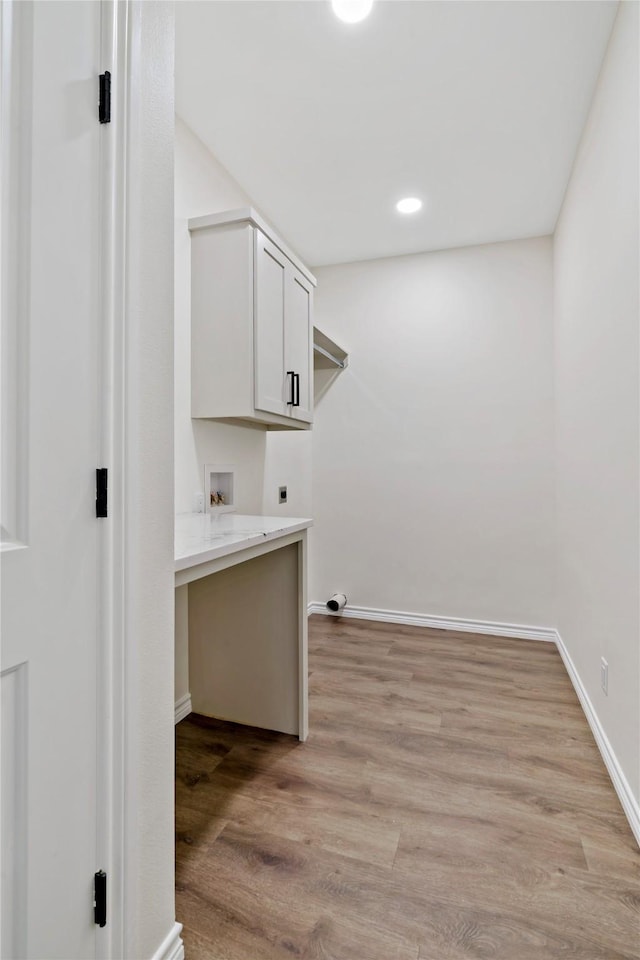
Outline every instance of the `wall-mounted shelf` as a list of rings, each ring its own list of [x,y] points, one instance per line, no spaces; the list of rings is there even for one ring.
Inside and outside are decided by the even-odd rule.
[[[314,367],[317,369],[344,369],[347,367],[349,358],[347,352],[316,327],[314,325],[313,333]]]

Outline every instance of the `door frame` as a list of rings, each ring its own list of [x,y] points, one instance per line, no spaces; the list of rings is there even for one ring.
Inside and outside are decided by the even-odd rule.
[[[101,465],[109,468],[109,519],[104,526],[100,576],[102,592],[98,646],[98,869],[106,870],[108,878],[107,924],[96,937],[96,957],[102,960],[152,955],[154,960],[181,960],[184,954],[174,907],[168,900],[175,881],[173,862],[173,818],[160,817],[167,834],[156,837],[162,852],[157,865],[168,874],[158,878],[164,907],[146,918],[139,888],[150,880],[140,869],[149,853],[138,836],[150,798],[148,767],[144,784],[139,776],[140,755],[148,740],[147,720],[142,728],[139,715],[140,673],[154,656],[141,625],[146,619],[137,606],[149,582],[163,598],[166,582],[171,610],[174,596],[173,547],[173,496],[161,482],[157,497],[148,497],[143,473],[149,453],[144,434],[152,407],[162,406],[173,393],[169,346],[148,358],[141,345],[159,314],[156,274],[150,275],[148,250],[160,216],[167,216],[167,236],[173,237],[173,212],[149,212],[158,194],[140,197],[140,185],[148,179],[147,163],[162,163],[162,147],[152,113],[173,116],[173,71],[161,59],[173,42],[171,13],[151,17],[147,0],[102,0],[102,71],[111,71],[111,122],[105,125],[101,168],[102,230],[102,371],[100,389],[102,408]],[[173,674],[161,676],[167,685],[166,746],[152,759],[153,789],[165,793],[168,772],[173,785]],[[168,511],[166,529],[147,531],[140,492],[156,508]],[[173,255],[163,246],[153,261],[153,268],[173,277]],[[167,464],[157,464],[173,478],[173,415],[167,440],[162,434],[162,455],[167,449]],[[140,553],[146,561],[154,546],[166,562],[163,571],[141,568]],[[173,622],[165,609],[167,637],[162,653],[174,660],[168,637],[173,637]],[[161,394],[167,374],[167,396],[149,396],[149,390],[160,384]],[[154,711],[157,723],[166,722],[161,703]],[[163,332],[170,338],[165,315]],[[158,4],[169,12],[171,4]],[[155,692],[164,704],[164,693]]]
[[[98,619],[97,656],[97,869],[104,869],[108,879],[107,925],[97,929],[96,958],[126,957],[125,948],[125,744],[126,740],[125,683],[126,590],[125,471],[125,347],[127,248],[128,105],[131,82],[131,0],[101,0],[101,71],[111,72],[111,123],[103,125],[100,163],[101,227],[101,365],[99,389],[101,433],[99,446],[101,463],[97,465],[109,468],[109,521],[102,525],[99,564],[101,602]]]

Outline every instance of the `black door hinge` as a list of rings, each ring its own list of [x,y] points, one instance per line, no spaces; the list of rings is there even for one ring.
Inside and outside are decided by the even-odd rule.
[[[96,518],[106,518],[108,515],[108,468],[96,468]]]
[[[94,874],[94,920],[95,924],[101,927],[105,927],[107,919],[107,875],[102,869]]]
[[[111,74],[108,70],[99,75],[99,122],[102,124],[111,122]]]

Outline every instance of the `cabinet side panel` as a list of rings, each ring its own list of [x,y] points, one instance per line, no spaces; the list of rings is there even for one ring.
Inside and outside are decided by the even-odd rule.
[[[191,351],[192,390],[192,418],[249,417],[253,410],[253,230],[247,223],[193,232],[191,243],[191,297],[192,334]]]
[[[298,551],[295,543],[189,584],[189,671],[193,711],[204,715],[297,735],[299,731],[299,614]]]

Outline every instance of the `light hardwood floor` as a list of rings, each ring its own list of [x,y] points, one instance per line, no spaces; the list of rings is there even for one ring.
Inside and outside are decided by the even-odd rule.
[[[290,737],[193,716],[178,724],[176,792],[177,917],[183,923],[187,960],[476,960],[638,960],[640,956],[640,855],[557,651],[549,644],[315,616],[310,619],[310,739],[303,745]]]

